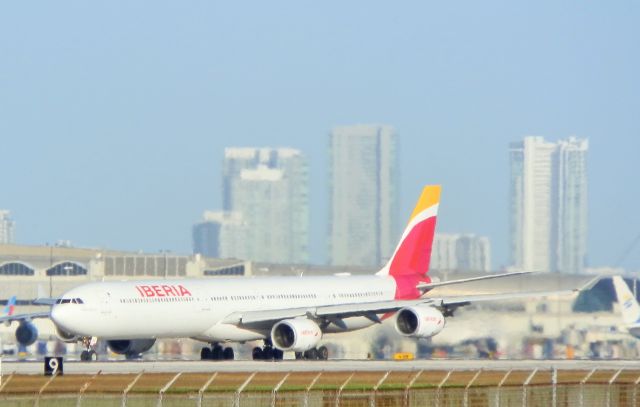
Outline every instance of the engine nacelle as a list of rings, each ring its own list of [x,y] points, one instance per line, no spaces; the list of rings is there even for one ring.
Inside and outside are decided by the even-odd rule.
[[[107,345],[114,353],[129,356],[136,356],[149,350],[154,344],[156,340],[154,339],[135,339],[133,340],[111,340],[107,341]]]
[[[59,327],[56,326],[56,334],[61,341],[68,343],[73,343],[78,341],[79,340],[79,336],[75,335],[63,330]]]
[[[318,324],[311,320],[307,319],[287,319],[279,322],[273,326],[271,333],[271,339],[274,347],[283,351],[288,351],[303,352],[315,347],[322,338],[322,332]]]
[[[15,335],[17,342],[24,346],[29,346],[36,342],[38,335],[38,331],[34,324],[28,321],[21,321],[20,325],[16,330]]]
[[[436,308],[429,306],[409,306],[401,309],[398,313],[396,319],[396,329],[401,335],[422,338],[429,338],[441,332],[445,325],[445,319],[442,313]]]

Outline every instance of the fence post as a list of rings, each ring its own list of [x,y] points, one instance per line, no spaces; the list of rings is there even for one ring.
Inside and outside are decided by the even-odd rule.
[[[218,372],[215,372],[201,388],[199,389],[198,394],[198,398],[197,407],[201,407],[202,406],[203,396],[204,393],[216,377],[218,374]]]
[[[241,406],[240,405],[240,394],[253,378],[257,373],[258,372],[253,372],[245,381],[236,391],[234,405],[237,407]]]
[[[416,375],[412,377],[405,389],[403,402],[403,406],[408,406],[408,401],[409,391],[418,378],[423,372],[425,370],[419,370]]]
[[[637,389],[639,384],[640,386],[640,376],[635,380],[634,384],[632,397],[633,401],[632,405],[637,405]]]
[[[8,376],[0,386],[0,393],[6,387],[13,377],[15,373],[15,371]]]
[[[557,405],[557,368],[554,366],[552,369],[552,407],[556,407]]]
[[[539,368],[535,368],[527,378],[523,384],[522,405],[525,407],[527,406],[527,387],[537,372]]]
[[[370,397],[370,407],[374,407],[375,405],[375,401],[377,393],[377,391],[380,385],[384,382],[391,372],[392,371],[387,371],[382,377],[376,384],[373,388],[373,391],[371,396]]]
[[[514,369],[509,369],[499,383],[496,389],[495,407],[499,407],[500,404],[501,388],[512,371]]]
[[[319,379],[320,377],[323,373],[321,370],[314,378],[306,389],[305,393],[304,406],[307,407],[308,405],[308,403],[309,393],[312,388]]]
[[[279,389],[284,383],[291,373],[292,372],[288,372],[283,378],[275,387],[272,391],[272,399],[271,406],[274,407],[275,407],[276,401],[276,395]]]
[[[46,381],[44,385],[39,389],[38,395],[35,403],[34,406],[37,407],[39,406],[40,398],[45,389],[49,386],[52,381],[58,376],[58,373],[57,372],[53,374],[50,379]]]
[[[579,406],[582,407],[584,406],[584,386],[590,377],[594,374],[597,369],[598,368],[594,368],[581,380],[580,385],[580,389]]]
[[[181,376],[182,372],[178,372],[163,388],[160,389],[159,394],[157,406],[160,407],[162,406],[162,402],[164,394],[177,379]]]
[[[101,370],[99,370],[96,374],[91,377],[82,387],[78,392],[77,407],[81,407],[81,401],[82,397],[87,389],[94,380],[101,374]]]
[[[621,373],[623,369],[619,369],[611,378],[608,383],[606,396],[607,398],[607,407],[611,406],[610,400],[611,396],[611,388],[614,382],[620,374]]]
[[[454,370],[449,370],[447,374],[439,384],[436,391],[436,405],[439,406],[440,404],[440,395],[442,386],[444,385],[451,375],[453,371]]]
[[[482,372],[482,368],[481,368],[468,383],[465,387],[465,389],[463,397],[463,405],[464,407],[468,407],[468,392],[471,385],[472,385]]]
[[[345,387],[355,374],[355,372],[353,372],[344,382],[340,387],[337,393],[336,400],[336,404],[334,405],[339,406],[340,404],[340,399],[342,392]]]
[[[123,392],[123,396],[121,404],[122,407],[126,407],[126,402],[128,393],[144,373],[144,369],[143,371],[141,371],[125,389]]]

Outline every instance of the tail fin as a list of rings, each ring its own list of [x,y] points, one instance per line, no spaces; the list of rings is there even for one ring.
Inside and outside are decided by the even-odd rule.
[[[9,316],[13,315],[15,311],[16,297],[17,296],[12,296],[7,302],[7,304],[4,309],[2,313],[2,316]]]
[[[640,318],[640,306],[634,297],[627,284],[621,276],[615,276],[612,278],[617,298],[620,306],[624,323],[629,324],[636,323]]]
[[[432,185],[424,187],[421,195],[393,255],[387,264],[376,274],[381,275],[390,275],[396,277],[407,276],[420,277],[423,282],[429,269],[433,239],[435,231],[436,219],[439,205],[441,189],[441,185]]]

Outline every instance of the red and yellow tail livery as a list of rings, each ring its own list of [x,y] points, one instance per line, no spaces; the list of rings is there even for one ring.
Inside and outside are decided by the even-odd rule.
[[[429,268],[432,246],[434,238],[437,215],[439,205],[441,189],[441,185],[429,185],[424,188],[396,249],[388,264],[377,274],[393,276],[397,284],[396,299],[407,299],[418,298],[421,294],[417,287],[417,283],[427,283],[431,281],[427,275]]]

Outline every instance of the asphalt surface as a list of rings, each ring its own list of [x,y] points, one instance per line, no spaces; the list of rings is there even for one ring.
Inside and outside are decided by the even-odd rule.
[[[321,361],[303,361],[286,360],[277,362],[269,361],[126,361],[90,362],[68,361],[64,362],[64,374],[94,374],[100,371],[104,374],[127,374],[144,372],[148,373],[187,372],[298,372],[323,371],[329,372],[350,371],[395,371],[418,370],[476,370],[480,369],[491,370],[526,370],[539,369],[590,370],[596,368],[605,370],[640,369],[640,361],[632,360],[435,360],[389,361],[339,360]],[[3,361],[1,367],[2,375],[15,374],[44,374],[44,361],[15,362]]]

